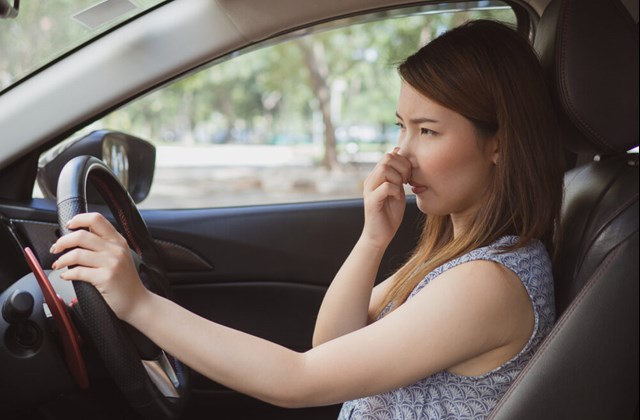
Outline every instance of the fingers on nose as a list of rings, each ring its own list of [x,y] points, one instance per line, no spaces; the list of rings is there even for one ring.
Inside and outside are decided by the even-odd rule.
[[[393,149],[392,155],[399,157],[396,168],[402,176],[404,184],[410,182],[412,173],[414,166],[409,154],[408,155],[407,151],[400,147],[397,147]]]
[[[383,160],[379,166],[379,170],[384,174],[388,181],[392,182],[396,182],[399,184],[406,183],[410,181],[412,170],[412,166],[408,159],[396,153],[394,148],[394,152],[389,153],[387,157]],[[390,175],[392,172],[394,175]]]

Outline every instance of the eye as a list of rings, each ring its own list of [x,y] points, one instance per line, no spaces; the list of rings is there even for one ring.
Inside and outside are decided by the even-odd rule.
[[[399,127],[401,130],[406,128],[405,127],[401,122],[396,122],[395,125]]]
[[[430,129],[426,128],[421,128],[420,131],[422,135],[427,135],[436,136],[438,133]]]

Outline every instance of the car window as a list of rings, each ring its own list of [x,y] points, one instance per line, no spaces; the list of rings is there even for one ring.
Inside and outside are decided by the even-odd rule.
[[[139,206],[143,208],[193,208],[299,202],[361,197],[363,181],[373,166],[396,143],[395,111],[400,82],[395,67],[402,59],[445,30],[475,18],[489,18],[516,24],[513,9],[500,2],[480,1],[420,7],[352,18],[303,30],[226,58],[111,113],[75,135],[105,128],[126,132],[152,142],[157,148],[156,169],[150,194]]]
[[[162,0],[105,0],[101,1],[91,0],[59,0],[55,1],[32,1],[14,2],[19,6],[14,19],[3,21],[0,27],[0,92],[63,55],[84,43],[101,35],[122,22],[140,15],[159,4]]]

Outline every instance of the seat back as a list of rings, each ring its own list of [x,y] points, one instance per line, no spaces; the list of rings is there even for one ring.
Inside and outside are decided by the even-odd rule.
[[[639,306],[638,155],[625,152],[638,145],[638,27],[626,9],[616,0],[553,0],[544,12],[537,29],[535,44],[559,110],[566,147],[573,153],[599,155],[599,159],[568,171],[565,177],[565,193],[560,224],[560,238],[554,269],[556,285],[556,305],[559,318],[553,330],[491,414],[492,419],[638,419]]]

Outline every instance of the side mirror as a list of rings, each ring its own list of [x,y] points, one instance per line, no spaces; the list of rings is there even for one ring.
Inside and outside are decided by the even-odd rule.
[[[7,19],[14,18],[18,16],[20,1],[18,0],[14,0],[12,6],[9,0],[0,0],[0,19]]]
[[[131,135],[111,130],[99,130],[68,143],[64,143],[52,149],[41,157],[38,165],[37,182],[45,198],[55,198],[59,174],[66,163],[77,156],[90,155],[102,160],[113,172],[130,194],[135,203],[140,203],[147,197],[152,184],[155,166],[155,148],[151,143]],[[104,203],[103,198],[95,191],[90,188],[87,192],[87,202],[94,204]]]

